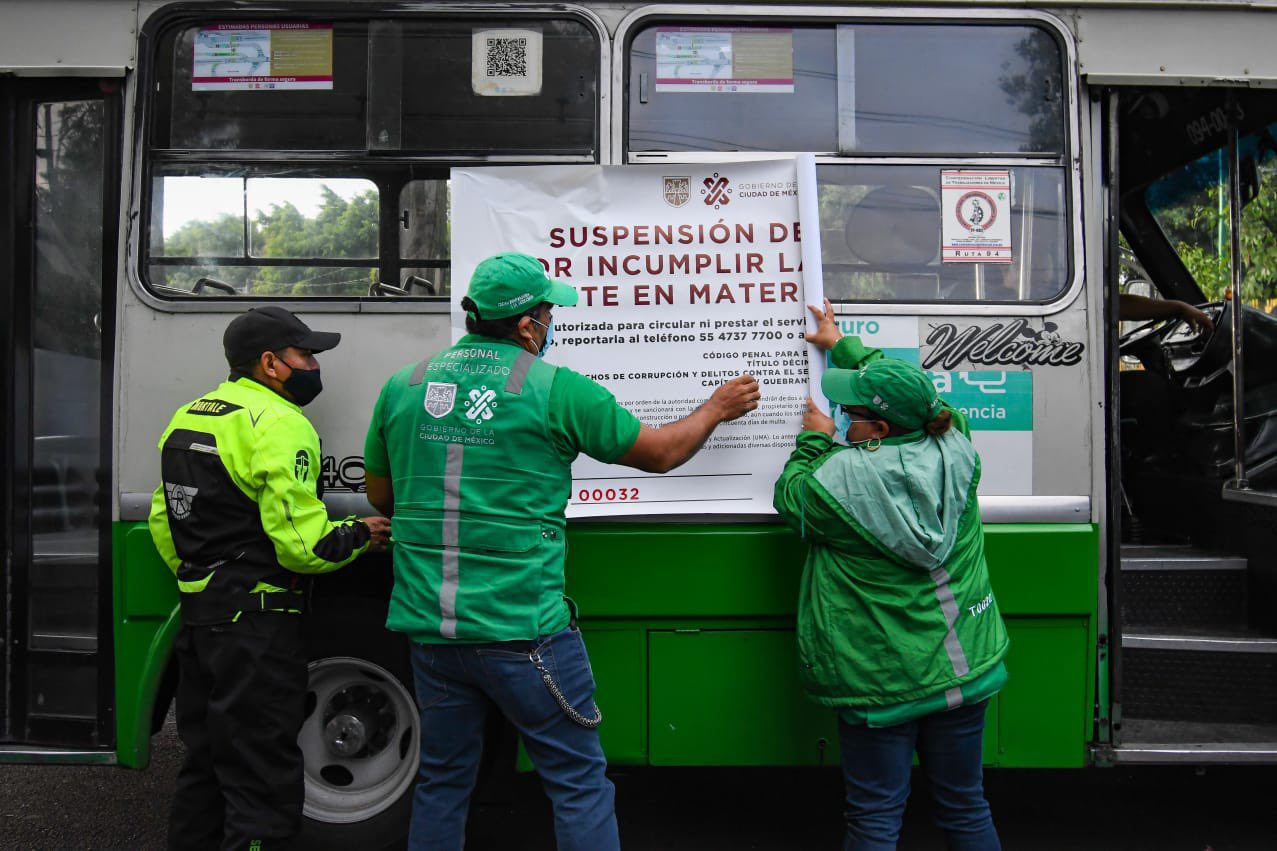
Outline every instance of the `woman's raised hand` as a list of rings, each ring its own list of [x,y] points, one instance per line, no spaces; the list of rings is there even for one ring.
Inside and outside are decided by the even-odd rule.
[[[805,339],[819,348],[826,351],[833,348],[843,335],[837,326],[831,302],[826,298],[823,303],[823,310],[813,305],[808,305],[808,308],[817,320],[817,327],[814,332],[805,334]]]

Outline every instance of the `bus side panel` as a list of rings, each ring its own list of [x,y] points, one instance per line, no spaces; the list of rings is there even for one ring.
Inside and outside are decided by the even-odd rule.
[[[1007,665],[1011,680],[999,696],[998,717],[1000,729],[997,765],[1044,767],[1072,767],[1085,765],[1092,732],[1095,678],[1099,544],[1098,527],[1093,525],[986,525],[986,554],[999,605],[1007,621],[1011,642]]]
[[[649,632],[642,624],[603,621],[590,623],[584,627],[589,659],[596,676],[596,701],[606,719],[599,729],[602,744],[610,761],[620,764],[649,764],[647,717],[648,713],[647,640]]]
[[[804,698],[799,679],[795,637],[792,629],[707,630],[694,632],[664,630],[649,632],[651,764],[658,765],[805,765],[830,764],[837,759],[837,729],[835,713]]]
[[[792,621],[804,546],[789,531],[769,525],[747,530],[693,526],[638,530],[609,524],[572,529],[568,587],[580,606],[598,686],[598,699],[608,718],[601,731],[609,758],[617,764],[764,765],[832,764],[838,757],[833,713],[808,702],[798,686]],[[987,551],[994,587],[1011,635],[1010,683],[994,703],[986,735],[986,761],[996,766],[1068,767],[1085,765],[1094,679],[1097,531],[1093,525],[987,525]],[[116,525],[116,563],[124,578],[118,585],[117,663],[119,760],[138,768],[148,763],[151,714],[177,629],[176,592],[169,572],[157,556],[144,523]],[[646,613],[662,610],[671,614],[656,621]]]
[[[691,526],[656,528],[603,524],[571,528],[567,588],[579,605],[606,722],[600,730],[612,763],[668,765],[817,765],[837,762],[836,714],[806,700],[798,683],[793,620],[804,545],[787,530],[771,525],[746,528]],[[986,526],[987,553],[995,590],[1011,636],[1010,684],[991,704],[984,757],[990,765],[1026,767],[1072,767],[1085,765],[1093,699],[1098,530],[1090,524],[1021,524]],[[668,612],[668,617],[652,619],[651,611]]]
[[[149,762],[152,715],[159,686],[169,662],[179,626],[177,588],[171,572],[158,555],[146,523],[120,523],[113,525],[113,544],[116,573],[115,628],[118,762],[122,765],[143,769]]]

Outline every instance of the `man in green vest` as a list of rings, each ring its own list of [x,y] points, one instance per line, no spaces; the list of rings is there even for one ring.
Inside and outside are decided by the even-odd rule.
[[[619,847],[610,780],[596,730],[601,717],[593,701],[594,682],[572,607],[564,594],[565,511],[571,488],[571,463],[582,452],[598,460],[662,474],[690,459],[720,423],[737,418],[758,407],[759,384],[747,374],[725,383],[688,417],[654,429],[643,425],[594,380],[541,360],[553,337],[552,307],[577,303],[576,289],[548,278],[539,260],[523,254],[498,254],[477,265],[465,299],[467,337],[432,358],[401,370],[388,380],[375,407],[365,447],[368,499],[381,512],[394,515],[394,587],[386,626],[410,637],[417,696],[422,710],[421,769],[414,799],[410,846],[415,851],[455,851],[462,848],[468,803],[479,765],[487,706],[493,702],[518,730],[553,802],[560,851],[608,851]]]
[[[300,409],[323,389],[315,353],[335,347],[340,334],[313,331],[287,310],[274,306],[252,309],[233,319],[224,333],[224,350],[232,372],[226,383],[179,409],[160,438],[162,482],[153,495],[149,526],[158,551],[177,577],[182,623],[175,646],[180,675],[176,697],[177,727],[188,753],[177,779],[169,836],[170,849],[269,849],[285,847],[300,826],[304,793],[302,756],[296,740],[304,719],[308,666],[299,617],[305,601],[304,575],[337,570],[367,550],[384,548],[390,527],[384,516],[331,522],[316,492],[320,461],[317,433]]]

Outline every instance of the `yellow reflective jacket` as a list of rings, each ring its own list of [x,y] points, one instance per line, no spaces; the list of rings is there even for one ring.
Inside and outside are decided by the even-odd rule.
[[[316,492],[320,467],[319,440],[314,428],[296,405],[249,378],[223,382],[216,390],[178,409],[160,439],[162,482],[153,495],[149,525],[156,548],[178,578],[184,623],[205,624],[232,621],[245,611],[300,612],[305,595],[299,575],[337,570],[366,550],[370,536],[367,526],[350,518],[333,524]]]

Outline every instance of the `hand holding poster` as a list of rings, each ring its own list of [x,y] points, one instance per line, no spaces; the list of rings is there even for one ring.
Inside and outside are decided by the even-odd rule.
[[[581,457],[576,464],[568,516],[699,513],[770,513],[773,483],[793,445],[808,391],[807,302],[820,300],[821,292],[804,292],[798,179],[794,160],[699,166],[568,166],[461,169],[453,170],[453,338],[463,335],[464,316],[458,305],[474,268],[481,259],[502,251],[522,251],[541,259],[552,276],[579,289],[579,305],[555,308],[555,342],[546,358],[599,381],[649,427],[681,419],[705,401],[717,386],[746,371],[758,379],[764,395],[756,412],[719,427],[697,456],[670,475],[658,476]]]

